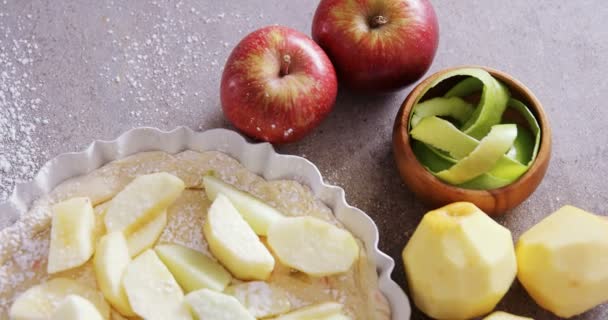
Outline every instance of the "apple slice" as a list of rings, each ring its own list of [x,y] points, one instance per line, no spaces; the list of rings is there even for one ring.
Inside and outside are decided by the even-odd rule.
[[[53,213],[51,229],[51,236],[47,269],[48,274],[60,272],[80,266],[87,262],[94,252],[94,242],[95,216],[90,199],[83,197],[79,198],[75,198],[61,202],[53,206]]]
[[[291,312],[278,317],[274,320],[324,320],[333,319],[332,317],[338,316],[342,314],[343,306],[342,304],[333,302],[325,302],[327,303],[314,304]]]
[[[274,258],[249,225],[238,212],[227,197],[222,194],[218,194],[208,211],[208,215],[203,228],[203,232],[208,243],[209,248],[216,258],[236,277],[243,280],[264,280],[268,279],[274,267],[275,263]]]
[[[60,303],[55,311],[50,318],[50,320],[103,320],[102,316],[94,305],[89,301],[77,295],[69,295]]]
[[[125,270],[131,261],[126,241],[122,232],[113,232],[102,237],[99,242],[97,248],[94,258],[94,268],[98,286],[110,304],[123,315],[128,316],[135,316],[128,299],[122,283],[122,278]]]
[[[167,224],[168,219],[167,212],[164,211],[149,222],[138,229],[137,229],[127,237],[127,243],[130,256],[134,257],[138,255],[142,252],[153,247],[156,242],[162,233]]]
[[[223,291],[232,279],[231,274],[218,263],[200,252],[180,245],[167,244],[165,245],[159,245],[155,247],[155,251],[164,264],[166,265],[182,288],[187,292],[189,292],[205,288],[211,289],[217,291]]]
[[[483,320],[535,320],[531,318],[518,316],[507,313],[506,312],[496,311],[489,315],[484,318]]]
[[[191,316],[184,302],[184,296],[182,291],[170,272],[154,252],[153,250],[148,249],[131,262],[127,267],[123,277],[123,282],[128,299],[134,312],[141,317],[148,320],[164,320],[168,319],[177,320],[192,320]]]
[[[66,278],[55,278],[44,283],[31,287],[17,298],[11,307],[9,314],[9,318],[13,320],[32,320],[49,319],[55,312],[59,304],[69,295],[77,295],[90,301],[96,308],[104,320],[108,320],[110,315],[110,307],[106,302],[102,294],[93,288],[86,286],[74,280]]]
[[[210,200],[214,201],[219,193],[224,194],[232,203],[245,220],[258,235],[265,236],[270,225],[284,217],[278,210],[265,203],[261,200],[246,192],[242,191],[218,178],[209,175],[202,178],[206,193]]]
[[[241,305],[237,299],[232,296],[222,293],[207,289],[202,289],[188,294],[185,299],[196,319],[203,320],[222,320],[226,319],[235,320],[255,320],[255,318]]]
[[[122,231],[127,235],[133,232],[153,219],[175,201],[184,189],[185,185],[182,180],[168,173],[161,172],[146,175],[138,176],[111,200],[105,215],[105,223],[107,232]]]
[[[306,216],[285,218],[271,225],[268,235],[268,244],[280,261],[287,266],[313,276],[319,277],[346,272],[359,257],[359,246],[350,232],[317,218]]]
[[[261,281],[253,281],[239,284],[228,287],[225,291],[225,293],[232,295],[244,305],[255,318],[265,318],[282,314],[291,311],[291,304],[287,292],[281,288],[271,284]]]

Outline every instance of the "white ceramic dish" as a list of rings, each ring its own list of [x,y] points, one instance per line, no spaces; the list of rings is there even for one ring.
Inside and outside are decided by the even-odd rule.
[[[18,184],[8,201],[0,204],[0,229],[14,223],[28,208],[33,201],[48,193],[64,180],[86,174],[110,162],[136,153],[155,150],[175,153],[185,150],[205,151],[214,150],[225,152],[240,162],[249,170],[269,180],[290,178],[296,180],[310,187],[315,196],[332,209],[336,217],[352,232],[365,243],[370,257],[374,257],[379,278],[379,287],[390,302],[393,320],[403,320],[410,319],[411,309],[408,298],[403,291],[390,277],[395,264],[393,259],[378,249],[379,234],[377,227],[370,217],[362,211],[347,204],[343,188],[326,184],[316,166],[303,157],[277,154],[269,143],[251,143],[235,132],[224,129],[214,129],[202,132],[195,132],[188,128],[182,127],[166,132],[153,128],[138,128],[127,131],[114,141],[95,141],[83,152],[62,154],[46,163],[31,182]]]

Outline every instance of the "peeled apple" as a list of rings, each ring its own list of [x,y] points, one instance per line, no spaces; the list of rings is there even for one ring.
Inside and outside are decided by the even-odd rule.
[[[127,237],[127,243],[130,256],[135,257],[144,251],[153,247],[167,225],[168,219],[168,215],[166,211],[164,211],[148,223],[137,229]]]
[[[208,243],[210,250],[217,259],[221,263],[237,278],[244,280],[265,280],[269,278],[275,266],[275,261],[272,255],[260,240],[251,227],[243,218],[227,197],[220,193],[215,199],[208,211],[207,219],[203,227],[203,233]]]
[[[429,316],[438,319],[467,319],[481,316],[490,312],[507,292],[515,277],[517,268],[513,243],[510,231],[497,223],[472,203],[464,202],[457,202],[427,213],[423,218],[403,251],[403,258],[409,286],[416,306]]]
[[[185,185],[183,181],[177,177],[165,172],[159,172],[136,177],[136,178],[111,200],[106,211],[104,219],[105,225],[108,232],[121,231],[128,235],[134,232],[135,230],[151,221],[164,211],[170,205],[177,199],[184,189]]]
[[[47,271],[50,274],[71,269],[79,266],[88,261],[94,252],[94,239],[95,217],[92,205],[89,198],[74,198],[59,203],[53,206],[53,214],[51,228],[51,235]]]
[[[231,275],[222,265],[200,252],[187,247],[175,244],[164,244],[155,247],[155,251],[159,257],[171,272],[184,291],[189,292],[205,288],[222,292],[231,281]]]
[[[559,316],[567,318],[584,312],[598,305],[608,301],[608,220],[572,206],[564,206],[541,221],[523,234],[517,243],[516,250],[518,265],[518,279],[534,300],[541,306]]]
[[[185,298],[186,302],[193,314],[195,319],[200,320],[256,320],[241,303],[233,296],[207,289],[202,289],[189,293]]]
[[[334,225],[314,217],[306,216],[304,217],[293,217],[285,218],[271,225],[268,231],[268,244],[278,259],[285,265],[312,276],[321,277],[347,272],[359,257],[359,246],[351,233]]]
[[[177,320],[192,320],[190,312],[185,304],[183,291],[167,268],[161,261],[152,249],[148,249],[141,254],[128,265],[123,276],[123,284],[130,304],[134,312],[141,317],[148,320],[164,320],[168,319]]]
[[[214,201],[219,194],[222,194],[228,198],[244,219],[259,236],[266,236],[270,225],[284,217],[279,211],[250,194],[238,189],[216,177],[208,175],[203,178],[205,191],[210,200]]]
[[[126,241],[122,232],[114,232],[104,236],[99,241],[93,262],[94,269],[98,285],[106,300],[118,311],[123,315],[128,316],[136,316],[129,303],[122,281],[123,274],[126,268],[131,261]]]
[[[110,316],[110,307],[105,300],[102,293],[75,280],[66,278],[55,278],[48,281],[32,287],[17,297],[9,312],[9,319],[14,320],[31,320],[48,319],[56,312],[59,305],[63,302],[65,298],[71,295],[77,295],[90,301],[99,312],[103,319],[107,320]]]

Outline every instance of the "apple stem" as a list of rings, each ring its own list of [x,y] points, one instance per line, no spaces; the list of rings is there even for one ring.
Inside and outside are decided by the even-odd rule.
[[[388,18],[387,18],[384,16],[380,15],[372,17],[371,26],[373,28],[377,28],[382,26],[388,23]]]
[[[286,54],[282,56],[282,63],[280,73],[281,76],[285,76],[289,74],[289,68],[291,63],[291,59],[290,55]]]

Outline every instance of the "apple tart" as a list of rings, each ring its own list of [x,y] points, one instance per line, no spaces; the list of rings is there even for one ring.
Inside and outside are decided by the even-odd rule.
[[[228,155],[214,151],[203,152],[185,151],[174,155],[163,152],[145,152],[112,162],[86,175],[65,181],[47,195],[35,201],[30,210],[14,224],[0,231],[0,319],[226,319],[276,319],[387,320],[392,318],[388,302],[378,288],[378,278],[373,258],[368,256],[364,244],[341,225],[327,206],[315,198],[309,189],[295,180],[267,181],[248,170]]]

